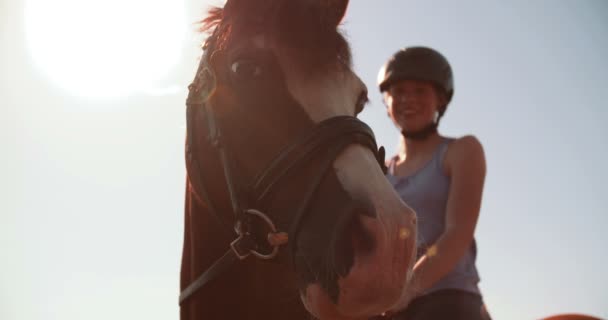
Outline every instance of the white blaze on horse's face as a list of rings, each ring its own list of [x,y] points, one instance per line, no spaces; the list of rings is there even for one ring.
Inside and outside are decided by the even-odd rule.
[[[403,203],[385,177],[371,151],[360,145],[353,144],[345,149],[334,161],[333,166],[338,178],[344,189],[358,199],[365,199],[374,205],[376,218],[359,216],[365,228],[374,237],[375,249],[371,252],[355,251],[354,264],[349,274],[339,280],[340,292],[337,305],[333,304],[327,295],[318,284],[313,284],[308,287],[302,299],[308,310],[319,319],[330,318],[334,319],[367,316],[381,313],[397,303],[403,292],[407,291],[411,268],[415,257],[415,240],[416,236],[415,213]],[[313,76],[303,70],[298,70],[298,64],[290,60],[289,49],[275,47],[262,36],[253,39],[256,47],[273,49],[286,78],[288,89],[293,97],[303,108],[313,122],[318,123],[331,117],[343,115],[354,115],[356,106],[362,94],[366,92],[365,84],[346,66],[336,67],[335,70]]]

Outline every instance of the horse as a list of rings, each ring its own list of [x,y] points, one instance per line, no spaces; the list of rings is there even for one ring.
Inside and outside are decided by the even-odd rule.
[[[349,0],[228,0],[223,7],[211,7],[200,28],[209,35],[202,46],[203,54],[187,98],[186,178],[184,236],[180,278],[180,320],[201,319],[334,319],[364,319],[380,314],[407,296],[415,254],[416,214],[403,203],[385,178],[384,149],[377,147],[372,130],[356,117],[367,103],[367,88],[353,72],[349,44],[339,30]]]
[[[567,314],[559,314],[547,317],[540,319],[541,320],[602,320],[599,318],[597,318],[593,316],[581,314],[569,313]]]

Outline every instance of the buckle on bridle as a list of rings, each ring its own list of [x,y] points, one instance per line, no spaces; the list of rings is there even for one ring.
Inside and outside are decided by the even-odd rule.
[[[257,246],[254,238],[247,228],[244,228],[242,220],[236,223],[235,227],[238,237],[230,243],[231,248],[237,257],[241,260],[243,260],[252,254],[258,258],[265,260],[273,259],[278,253],[279,245],[272,245],[272,251],[269,253],[263,253],[256,250]],[[276,227],[270,218],[259,210],[253,209],[249,209],[244,211],[245,214],[249,214],[262,220],[266,225],[270,229],[271,233],[277,233]]]
[[[254,249],[250,249],[255,245],[251,238],[251,235],[247,234],[240,234],[237,239],[231,242],[230,246],[233,251],[237,257],[241,260],[243,260],[249,256]]]

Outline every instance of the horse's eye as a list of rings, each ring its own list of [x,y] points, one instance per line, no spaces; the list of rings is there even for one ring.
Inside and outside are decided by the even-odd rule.
[[[231,65],[231,69],[233,73],[239,77],[246,78],[252,78],[259,77],[262,73],[262,67],[258,63],[253,60],[247,59],[243,59],[235,62]]]

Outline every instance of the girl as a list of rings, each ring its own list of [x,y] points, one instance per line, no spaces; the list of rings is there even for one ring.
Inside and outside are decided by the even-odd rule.
[[[422,320],[449,319],[486,320],[490,318],[484,307],[481,293],[478,287],[479,277],[475,263],[476,257],[476,247],[474,232],[479,214],[486,169],[485,158],[482,146],[476,137],[470,135],[458,138],[445,137],[438,133],[437,127],[453,95],[454,90],[452,69],[443,55],[433,49],[424,47],[409,47],[396,52],[382,68],[379,75],[379,87],[384,97],[388,115],[401,132],[399,153],[388,161],[389,172],[387,177],[404,201],[415,210],[418,216],[418,256],[413,272],[413,284],[416,294],[411,298],[403,298],[393,311],[392,319]]]

